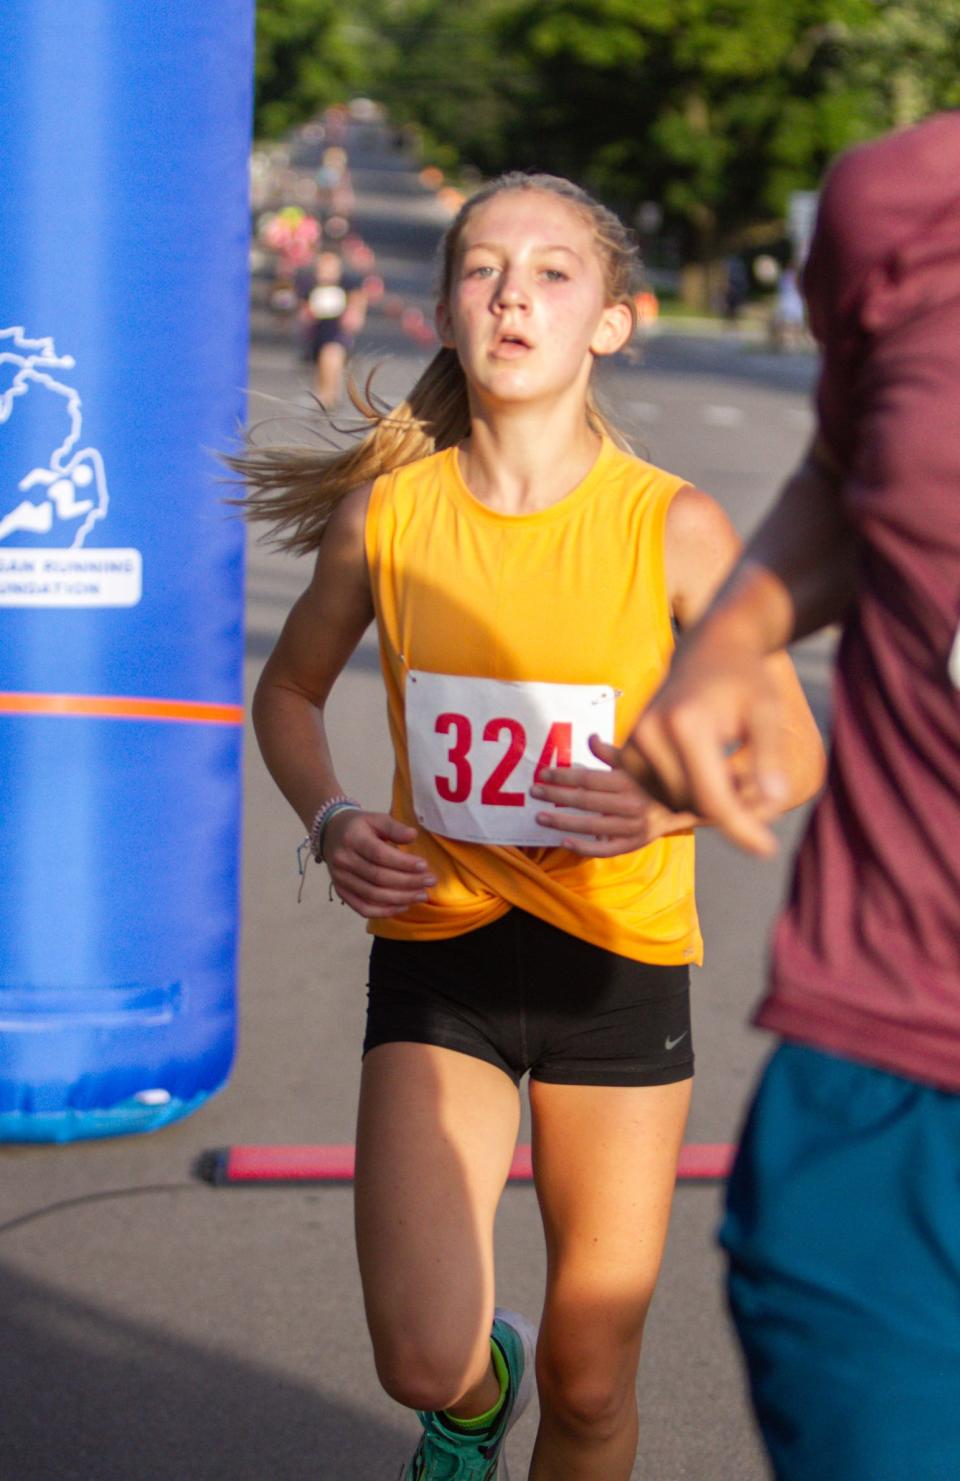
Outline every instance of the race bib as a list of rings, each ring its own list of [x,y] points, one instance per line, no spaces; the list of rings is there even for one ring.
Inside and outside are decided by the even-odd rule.
[[[540,770],[549,766],[582,765],[603,769],[587,745],[591,733],[608,742],[613,741],[616,693],[612,686],[509,681],[439,674],[410,670],[406,683],[405,716],[415,815],[424,829],[453,839],[489,844],[557,846],[560,834],[536,823],[536,815],[545,805],[529,797],[529,789]]]
[[[311,313],[318,320],[334,319],[341,316],[347,304],[347,296],[345,291],[340,285],[319,285],[311,291],[308,302]]]

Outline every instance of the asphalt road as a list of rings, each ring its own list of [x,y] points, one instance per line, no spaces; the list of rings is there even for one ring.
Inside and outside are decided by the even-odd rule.
[[[328,901],[323,876],[315,870],[298,907],[293,854],[301,828],[267,778],[251,739],[246,756],[245,874],[240,1053],[229,1088],[188,1121],[146,1138],[1,1150],[0,1289],[6,1332],[0,1351],[4,1417],[0,1430],[0,1481],[390,1481],[414,1441],[415,1423],[378,1392],[367,1349],[353,1249],[349,1188],[214,1190],[190,1178],[192,1161],[206,1147],[247,1142],[351,1142],[364,1005],[366,937],[356,916]],[[810,357],[769,355],[732,337],[660,336],[650,342],[638,363],[617,362],[604,377],[606,397],[648,456],[717,495],[744,533],[756,523],[809,434]],[[641,1374],[641,1448],[634,1481],[760,1481],[766,1474],[743,1395],[738,1355],[727,1327],[713,1238],[720,1192],[710,1185],[679,1188],[665,1266],[650,1321]],[[744,1025],[762,985],[766,933],[784,886],[786,861],[801,819],[781,826],[784,850],[772,866],[751,862],[709,836],[700,843],[699,889],[708,956],[694,983],[698,1072],[689,1141],[732,1140],[766,1041]],[[430,301],[431,253],[445,215],[401,160],[370,148],[353,152],[358,222],[391,288],[424,307]],[[375,649],[368,636],[334,694],[331,725],[347,788],[375,805],[386,805],[391,768]],[[498,1225],[499,1300],[535,1314],[543,1288],[543,1261],[536,1201],[529,1186],[508,1187]],[[309,567],[250,546],[247,681],[250,688]],[[281,322],[256,313],[250,367],[253,418],[302,413],[306,380]],[[368,362],[387,355],[381,382],[387,395],[409,386],[424,358],[390,321],[373,315],[361,348]],[[804,644],[797,661],[819,717],[826,721],[829,642]],[[530,1414],[510,1438],[512,1473],[523,1477],[536,1422]]]

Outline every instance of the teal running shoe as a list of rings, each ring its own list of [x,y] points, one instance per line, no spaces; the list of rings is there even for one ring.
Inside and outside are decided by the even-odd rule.
[[[507,1433],[526,1408],[533,1389],[537,1329],[520,1314],[497,1308],[491,1334],[504,1356],[509,1374],[509,1389],[494,1432],[475,1437],[467,1431],[456,1432],[435,1413],[417,1413],[425,1431],[412,1458],[401,1470],[399,1481],[510,1481],[503,1447]]]

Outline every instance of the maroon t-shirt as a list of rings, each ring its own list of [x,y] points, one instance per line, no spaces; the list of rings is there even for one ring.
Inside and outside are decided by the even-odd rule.
[[[960,647],[954,649],[960,620],[960,111],[853,150],[837,161],[826,180],[805,279],[811,323],[824,352],[817,402],[821,434],[845,471],[839,496],[858,541],[862,569],[858,597],[842,635],[835,678],[834,725],[829,777],[798,855],[790,900],[775,933],[771,990],[755,1021],[783,1035],[955,1091],[960,1090],[960,689]]]

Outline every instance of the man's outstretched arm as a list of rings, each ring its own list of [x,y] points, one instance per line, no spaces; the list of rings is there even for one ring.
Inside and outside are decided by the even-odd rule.
[[[816,440],[701,620],[683,638],[668,676],[639,718],[620,754],[620,762],[648,791],[678,810],[690,810],[711,820],[735,842],[755,853],[771,854],[777,845],[765,821],[782,803],[785,787],[779,756],[779,699],[763,662],[768,655],[842,617],[857,591],[854,539],[842,511],[839,489],[842,472],[821,441]],[[749,775],[729,761],[733,751],[749,746]]]

